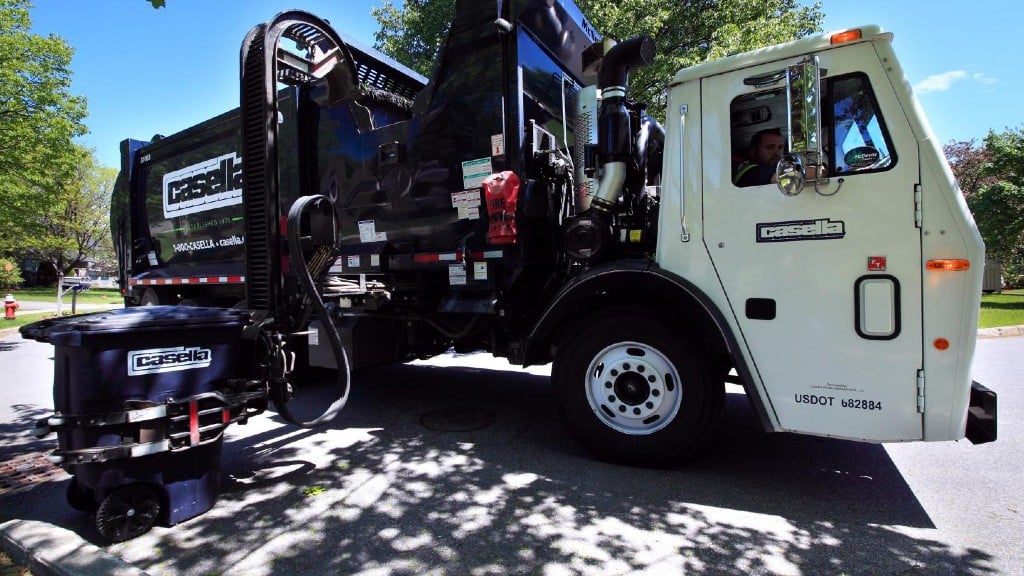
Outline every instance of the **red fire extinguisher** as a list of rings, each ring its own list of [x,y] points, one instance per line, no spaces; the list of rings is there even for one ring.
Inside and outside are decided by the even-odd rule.
[[[483,182],[486,206],[489,219],[487,238],[489,244],[515,244],[517,240],[516,215],[520,182],[516,174],[511,171],[505,171],[488,176]]]

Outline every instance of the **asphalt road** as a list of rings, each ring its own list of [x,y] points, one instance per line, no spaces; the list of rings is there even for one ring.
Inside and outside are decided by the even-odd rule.
[[[295,430],[270,412],[230,431],[222,466],[224,489],[214,509],[174,528],[160,527],[130,542],[108,545],[100,539],[89,516],[74,512],[63,502],[67,476],[59,476],[16,495],[0,496],[0,518],[36,521],[62,528],[151,574],[209,575],[312,574],[545,574],[1019,574],[1024,573],[1022,490],[1024,473],[1021,376],[1024,372],[1024,337],[979,341],[974,377],[999,393],[999,441],[979,447],[963,442],[881,446],[784,434],[761,434],[742,393],[730,393],[724,433],[704,456],[670,470],[648,470],[594,462],[568,437],[558,415],[544,370],[521,373],[484,356],[448,356],[432,363],[386,367],[362,374],[355,383],[350,404],[337,422],[324,431]],[[0,392],[0,460],[49,449],[54,440],[34,441],[26,431],[51,405],[52,349],[47,345],[11,338],[0,341],[4,377]]]

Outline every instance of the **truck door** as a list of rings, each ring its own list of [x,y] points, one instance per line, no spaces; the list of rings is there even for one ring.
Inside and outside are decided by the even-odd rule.
[[[783,430],[878,441],[921,439],[923,419],[918,411],[918,371],[922,367],[921,238],[915,215],[915,187],[920,180],[916,141],[871,42],[830,49],[818,54],[823,72],[821,107],[823,154],[831,181],[817,192],[811,182],[796,196],[784,196],[775,183],[734,185],[734,174],[750,156],[750,140],[765,129],[776,129],[788,136],[785,80],[767,86],[774,73],[799,62],[797,58],[705,78],[702,82],[705,244],[757,372]]]

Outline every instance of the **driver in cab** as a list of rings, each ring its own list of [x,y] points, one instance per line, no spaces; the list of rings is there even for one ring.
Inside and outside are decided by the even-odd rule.
[[[777,182],[776,167],[782,157],[785,145],[780,128],[769,128],[755,133],[751,139],[749,150],[749,158],[739,166],[733,179],[735,185],[741,187],[770,184]]]

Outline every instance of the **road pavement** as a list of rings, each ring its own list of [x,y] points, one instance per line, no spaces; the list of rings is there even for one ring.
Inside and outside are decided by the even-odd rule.
[[[734,387],[729,395],[724,431],[703,456],[666,471],[631,468],[593,461],[567,436],[550,392],[545,368],[521,372],[485,355],[448,355],[428,362],[371,369],[356,379],[349,405],[336,423],[321,431],[295,429],[270,412],[229,430],[222,461],[223,492],[212,511],[175,527],[158,527],[131,542],[109,545],[98,536],[90,516],[72,511],[63,500],[68,478],[62,473],[17,494],[0,496],[3,545],[17,555],[19,544],[52,566],[34,565],[36,573],[228,575],[295,574],[685,574],[1019,574],[1024,572],[1024,553],[1018,548],[1024,525],[1021,515],[1022,428],[1024,337],[979,340],[974,377],[999,393],[999,441],[979,446],[958,442],[877,445],[760,431],[744,396]],[[34,440],[25,432],[50,406],[52,348],[37,342],[0,339],[0,357],[10,378],[0,391],[0,459],[41,453],[52,447],[53,440]]]

